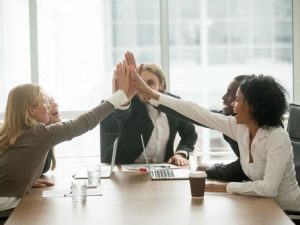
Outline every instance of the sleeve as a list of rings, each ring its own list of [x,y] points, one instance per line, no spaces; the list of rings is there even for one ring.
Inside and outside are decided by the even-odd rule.
[[[102,120],[112,112],[114,111],[114,109],[119,107],[123,104],[128,100],[124,92],[119,90],[115,93],[112,96],[90,111],[83,114],[76,119],[67,121],[46,126],[46,130],[47,130],[45,139],[48,143],[48,149],[64,141],[69,140],[86,132],[94,128]]]
[[[118,121],[119,125],[120,125],[122,121],[123,124],[125,120],[126,122],[131,116],[133,112],[133,107],[131,102],[128,106],[124,107],[122,107],[116,110],[113,114],[115,119]]]
[[[155,106],[162,105],[166,106],[180,113],[184,116],[190,118],[191,120],[204,125],[211,128],[219,131],[233,139],[236,140],[236,136],[237,126],[235,118],[231,116],[226,116],[218,113],[214,113],[204,108],[197,105],[197,104],[179,99],[177,99],[167,96],[160,94],[158,101],[151,99],[149,102]]]
[[[186,153],[186,158],[188,158],[188,153],[194,150],[194,146],[196,142],[198,137],[196,132],[195,130],[195,126],[189,122],[178,120],[178,132],[181,138],[179,143],[176,149],[176,153],[182,153],[182,151],[185,151]]]
[[[208,178],[226,181],[230,181],[241,182],[249,179],[244,173],[241,166],[240,161],[238,158],[237,160],[228,164],[216,164],[208,168],[206,171]]]
[[[121,90],[116,91],[111,97],[109,97],[106,101],[112,104],[116,109],[118,108],[122,108],[122,105],[127,102],[128,102],[128,99],[124,92]]]
[[[282,181],[284,172],[291,157],[291,147],[288,135],[281,132],[274,132],[274,131],[269,134],[268,139],[265,145],[266,157],[266,165],[264,173],[262,180],[250,181],[241,183],[235,182],[228,183],[227,188],[226,187],[227,192],[236,193],[246,195],[254,196],[273,197],[278,194],[278,189]]]

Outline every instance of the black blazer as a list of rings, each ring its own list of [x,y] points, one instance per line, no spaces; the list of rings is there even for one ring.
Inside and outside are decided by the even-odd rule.
[[[117,152],[116,159],[116,163],[121,164],[126,164],[133,163],[140,156],[143,151],[141,140],[141,134],[142,134],[146,147],[147,145],[153,130],[154,126],[151,119],[148,114],[145,104],[141,102],[137,96],[132,99],[130,107],[126,110],[116,110],[113,114],[114,118],[117,120],[119,129],[119,139]],[[183,150],[187,152],[187,154],[193,150],[197,139],[197,133],[195,132],[195,128],[192,123],[174,118],[167,115],[169,125],[170,133],[164,160],[167,161],[170,157],[174,155],[174,141],[177,131],[181,138],[176,150]],[[112,150],[105,152],[107,153],[101,156],[105,158],[101,161],[108,162],[111,160]]]

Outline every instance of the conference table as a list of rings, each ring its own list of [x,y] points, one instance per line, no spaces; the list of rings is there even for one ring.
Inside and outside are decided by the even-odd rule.
[[[57,225],[70,224],[74,225],[85,224],[92,225],[96,224],[111,225],[126,225],[181,224],[188,225],[199,224],[203,225],[210,224],[216,225],[220,224],[225,225],[257,225],[262,224],[267,225],[284,225],[293,224],[285,214],[271,198],[255,197],[250,197],[225,193],[212,193],[206,192],[204,198],[200,199],[195,199],[191,198],[189,180],[157,181],[152,181],[148,173],[130,172],[122,172],[119,166],[110,179],[101,179],[101,188],[102,196],[88,196],[86,202],[73,204],[71,197],[56,197],[46,198],[41,196],[44,190],[69,190],[74,170],[73,166],[78,164],[74,163],[62,163],[53,174],[47,175],[46,178],[55,182],[55,186],[41,189],[31,189],[24,197],[4,225]]]

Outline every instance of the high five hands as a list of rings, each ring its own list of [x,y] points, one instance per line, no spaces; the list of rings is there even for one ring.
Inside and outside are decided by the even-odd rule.
[[[132,52],[127,51],[125,54],[125,59],[124,61],[117,64],[113,74],[112,85],[112,91],[113,93],[119,89],[124,91],[124,92],[127,96],[129,100],[130,101],[133,96],[138,92],[150,99],[151,98],[157,99],[160,97],[159,96],[158,92],[154,91],[142,80],[137,71],[136,61],[134,56]]]
[[[134,74],[136,71],[133,66],[127,65],[125,61],[121,62],[123,63],[118,63],[114,71],[112,82],[112,91],[114,92],[118,90],[123,90],[127,97],[129,101],[133,98],[132,97],[136,94],[136,89],[133,85],[132,78]]]

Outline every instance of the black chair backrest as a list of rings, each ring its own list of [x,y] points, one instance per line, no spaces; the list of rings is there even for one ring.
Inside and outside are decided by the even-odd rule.
[[[296,173],[297,181],[298,179],[298,183],[300,186],[300,105],[292,104],[290,104],[289,113],[289,117],[287,129],[288,132],[292,143],[294,155],[294,161]]]
[[[112,113],[103,120],[100,123],[100,144],[101,162],[104,163],[111,163],[111,162],[113,147],[114,140],[118,137],[119,133],[118,123],[117,122]]]

